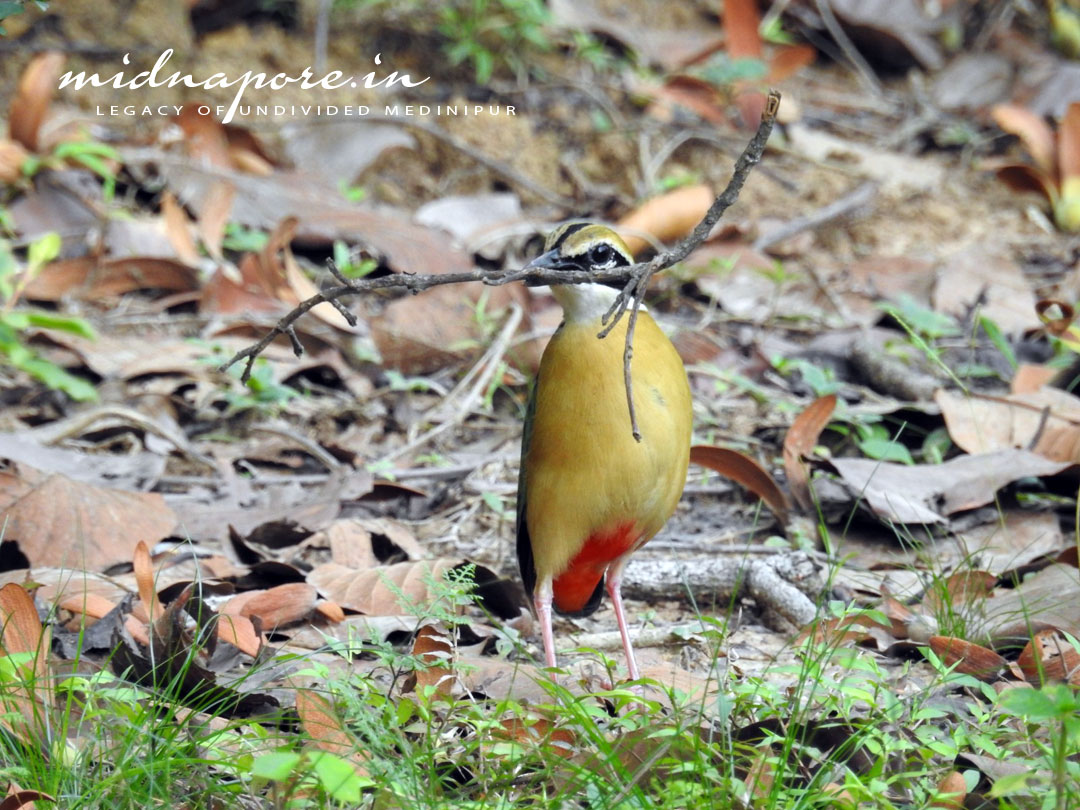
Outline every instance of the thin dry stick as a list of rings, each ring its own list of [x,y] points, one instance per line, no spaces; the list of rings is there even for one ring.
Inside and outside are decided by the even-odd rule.
[[[544,285],[623,282],[625,286],[604,318],[605,328],[597,337],[606,337],[625,313],[630,310],[624,353],[624,376],[632,431],[637,441],[641,440],[633,405],[630,370],[634,329],[638,312],[649,280],[654,274],[683,260],[704,241],[721,216],[736,200],[751,170],[759,163],[774,124],[780,98],[779,91],[770,91],[759,127],[736,162],[729,182],[691,234],[669,251],[660,253],[648,262],[596,271],[573,271],[536,268],[495,271],[476,269],[468,272],[420,275],[407,273],[355,280],[346,278],[331,263],[327,268],[340,284],[328,288],[303,301],[279,320],[263,338],[238,352],[219,368],[223,371],[242,360],[246,363],[240,380],[245,381],[249,378],[255,360],[280,334],[288,337],[298,357],[303,351],[294,329],[295,322],[319,303],[330,302],[354,325],[357,319],[339,302],[342,297],[376,290],[402,288],[414,294],[440,285],[479,282],[494,286],[521,281],[531,286]]]
[[[477,367],[483,367],[469,391],[452,416],[418,437],[383,457],[380,462],[391,461],[416,449],[460,422],[470,413],[474,405],[488,387],[508,348],[512,337],[520,324],[523,312],[520,306],[514,303],[502,330],[483,357],[477,362]]]

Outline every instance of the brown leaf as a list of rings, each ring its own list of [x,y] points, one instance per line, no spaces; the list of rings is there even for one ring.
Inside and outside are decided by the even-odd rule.
[[[1044,386],[1049,385],[1058,371],[1047,366],[1028,364],[1019,364],[1010,385],[1010,393],[1015,394],[1031,394],[1036,392]]]
[[[372,336],[386,366],[410,374],[424,373],[447,367],[479,352],[480,346],[475,328],[475,314],[468,297],[450,286],[439,286],[414,295],[393,300],[370,324]]]
[[[864,503],[881,518],[901,523],[946,523],[946,515],[991,503],[1000,488],[1021,478],[1056,475],[1071,465],[1065,462],[1054,461],[1024,450],[1009,449],[974,455],[960,456],[940,464],[930,465],[905,465],[868,459],[838,458],[828,462],[838,473],[854,499]]]
[[[1058,135],[1058,161],[1059,183],[1063,186],[1069,178],[1080,177],[1080,102],[1073,102],[1069,106],[1059,126]]]
[[[632,254],[636,255],[651,243],[638,234],[644,233],[663,243],[673,242],[689,234],[708,210],[713,200],[713,193],[707,185],[695,185],[677,189],[649,200],[619,220],[616,227]]]
[[[805,510],[811,509],[813,505],[809,481],[809,471],[802,459],[812,453],[822,432],[831,418],[836,406],[837,398],[834,393],[815,400],[794,419],[785,437],[783,445],[783,460],[789,488],[797,504]]]
[[[995,172],[996,176],[1012,190],[1021,193],[1039,193],[1052,202],[1056,200],[1058,196],[1057,188],[1051,176],[1025,164],[1013,164],[1000,167]]]
[[[346,617],[342,608],[334,602],[325,600],[320,600],[316,602],[315,611],[333,623],[341,623],[345,621]]]
[[[1007,334],[1015,334],[1025,330],[1038,328],[1039,320],[1035,313],[1036,300],[1029,282],[1018,262],[978,247],[954,254],[942,263],[939,269],[932,299],[933,309],[963,319],[978,305],[980,314],[990,318]]]
[[[167,191],[162,195],[161,204],[161,211],[165,226],[166,233],[170,243],[182,261],[193,266],[198,266],[201,260],[196,244],[191,234],[189,218],[172,193]]]
[[[261,638],[249,617],[219,613],[216,631],[218,639],[233,645],[246,654],[254,658],[258,657],[261,647]]]
[[[21,676],[6,684],[0,696],[0,724],[14,732],[25,740],[37,740],[44,736],[48,719],[45,704],[51,691],[48,658],[51,634],[42,625],[32,599],[23,586],[10,583],[0,588],[0,651],[6,656],[29,653],[33,657],[29,663],[19,666]]]
[[[759,34],[760,16],[757,0],[725,0],[723,7],[723,25],[726,37],[726,48],[728,55],[732,60],[743,59],[761,59],[763,55],[762,41]]]
[[[47,264],[26,287],[26,298],[34,300],[57,301],[66,296],[88,301],[96,301],[116,297],[128,292],[153,289],[183,292],[197,290],[199,283],[197,271],[181,262],[160,258],[138,257],[103,260],[99,262],[89,256],[72,259],[64,259]]]
[[[974,394],[967,396],[942,389],[936,393],[934,399],[941,408],[950,437],[962,449],[971,454],[1013,448],[1024,448],[1052,460],[1080,463],[1080,398],[1055,388],[1044,387],[1035,392],[997,397]]]
[[[116,604],[100,594],[86,592],[82,594],[73,594],[65,597],[55,603],[58,608],[91,618],[100,619],[116,608]]]
[[[234,596],[220,608],[222,614],[259,618],[264,630],[270,632],[277,628],[309,617],[316,605],[317,593],[314,587],[302,582],[284,584],[265,590],[250,591]]]
[[[304,730],[318,748],[348,760],[352,761],[361,750],[359,745],[346,728],[345,724],[337,715],[327,699],[308,689],[298,689],[296,695],[296,709]]]
[[[393,615],[426,612],[430,607],[432,597],[431,584],[440,582],[445,573],[461,564],[460,560],[443,559],[425,561],[405,562],[359,571],[333,563],[318,565],[308,576],[308,582],[315,586],[321,594],[345,608],[369,615]]]
[[[0,525],[6,522],[5,539],[16,541],[23,554],[35,565],[54,565],[93,570],[130,560],[139,541],[153,543],[169,535],[176,525],[176,517],[159,494],[129,492],[102,488],[74,481],[60,474],[47,475],[25,465],[13,465],[11,469],[0,471]]]
[[[188,103],[183,105],[181,114],[172,118],[183,132],[188,154],[198,162],[221,168],[231,168],[233,164],[229,152],[229,146],[225,128],[212,114],[201,114],[200,109],[207,109],[206,105]]]
[[[1052,626],[1080,639],[1080,573],[1075,566],[1052,564],[1035,574],[1027,577],[1016,588],[996,590],[994,598],[983,601],[977,610],[966,616],[966,637],[992,645],[998,640],[1013,642],[1018,638],[1029,638],[1032,630],[1042,630]]]
[[[800,43],[780,46],[776,49],[769,61],[769,70],[766,80],[767,84],[774,85],[784,81],[814,63],[817,57],[817,50],[810,45]]]
[[[38,54],[32,58],[21,75],[11,105],[9,117],[9,131],[11,138],[31,151],[39,151],[40,127],[46,115],[58,85],[58,80],[66,59],[63,53],[55,51],[47,51]]]
[[[945,776],[939,784],[934,798],[929,807],[942,809],[947,810],[963,810],[967,793],[967,788],[965,778],[961,772],[954,770]]]
[[[413,642],[412,652],[424,666],[416,669],[415,675],[417,687],[434,687],[439,694],[449,695],[453,692],[454,678],[454,662],[453,647],[447,636],[435,626],[429,624],[421,628]]]
[[[37,790],[22,790],[13,783],[9,783],[5,797],[0,803],[0,810],[35,810],[35,801],[56,802],[55,797]]]
[[[691,447],[690,458],[691,463],[708,468],[745,487],[764,501],[782,522],[786,517],[788,506],[787,500],[779,486],[770,474],[753,459],[735,450],[705,445],[696,445]]]
[[[22,168],[30,153],[16,141],[0,139],[0,183],[13,184],[23,177]]]
[[[1017,664],[1029,682],[1039,684],[1044,680],[1066,682],[1080,687],[1080,654],[1057,629],[1045,629],[1036,633],[1024,648],[1017,660]]]
[[[211,186],[199,216],[198,227],[199,235],[210,256],[219,262],[223,261],[222,242],[232,209],[235,197],[235,187],[227,181],[218,181]]]
[[[570,757],[574,752],[575,734],[567,728],[557,728],[553,722],[543,717],[530,717],[526,719],[515,717],[500,720],[498,727],[492,728],[492,736],[496,739],[505,739],[523,745],[527,745],[554,753],[565,758]]]
[[[134,574],[138,589],[139,595],[147,615],[152,623],[158,621],[164,613],[164,608],[157,597],[157,591],[155,584],[153,564],[149,550],[145,542],[141,540],[136,545],[133,557],[134,565]]]
[[[1056,173],[1057,161],[1054,132],[1043,118],[1026,108],[1015,105],[1005,104],[995,106],[991,111],[992,118],[1002,130],[1019,138],[1041,171],[1046,175],[1052,176]]]
[[[936,655],[948,666],[956,665],[956,670],[964,674],[968,674],[987,682],[995,680],[1007,664],[1005,659],[992,650],[962,639],[944,636],[932,636],[929,641],[929,645]]]

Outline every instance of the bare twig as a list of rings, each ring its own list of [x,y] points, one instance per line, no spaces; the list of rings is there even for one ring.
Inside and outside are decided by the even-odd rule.
[[[728,185],[715,199],[704,217],[689,235],[668,251],[661,252],[648,262],[598,271],[572,271],[538,268],[492,271],[478,269],[457,273],[418,275],[408,273],[350,281],[337,274],[338,285],[330,287],[303,301],[287,314],[260,340],[240,351],[220,367],[224,370],[241,361],[246,361],[241,380],[248,380],[255,359],[277,336],[290,335],[297,320],[320,303],[334,301],[346,296],[382,289],[404,289],[414,294],[440,285],[478,282],[496,286],[519,281],[532,285],[576,284],[621,282],[625,285],[604,320],[605,328],[597,337],[606,337],[625,313],[629,312],[624,354],[624,376],[632,431],[636,439],[642,440],[633,407],[631,374],[632,344],[637,315],[650,278],[656,273],[683,260],[704,241],[722,215],[736,200],[751,170],[759,163],[774,124],[781,94],[771,91],[758,129],[736,162]]]
[[[453,415],[413,440],[383,457],[379,462],[386,462],[400,457],[416,449],[463,420],[470,412],[489,385],[505,354],[515,331],[520,324],[523,312],[520,306],[515,303],[512,307],[505,323],[498,336],[475,366],[484,368],[476,376],[476,380],[455,411]]]

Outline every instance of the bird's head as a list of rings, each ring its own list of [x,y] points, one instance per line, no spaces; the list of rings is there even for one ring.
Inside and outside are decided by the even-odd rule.
[[[544,268],[558,270],[571,270],[594,271],[634,264],[633,257],[623,240],[611,229],[602,225],[580,222],[574,222],[559,226],[547,237],[543,253],[531,261],[525,268]]]
[[[608,227],[590,223],[574,222],[561,225],[548,236],[542,253],[525,267],[571,271],[597,271],[632,265],[635,259],[621,238]],[[609,287],[602,284],[574,284],[554,285],[551,290],[563,308],[567,321],[591,321],[601,317],[609,308],[622,284],[612,282]]]

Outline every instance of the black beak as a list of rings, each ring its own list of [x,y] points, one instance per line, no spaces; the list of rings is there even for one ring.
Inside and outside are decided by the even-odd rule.
[[[529,262],[523,269],[527,270],[537,268],[558,270],[566,268],[567,264],[562,258],[557,248],[541,254]]]

